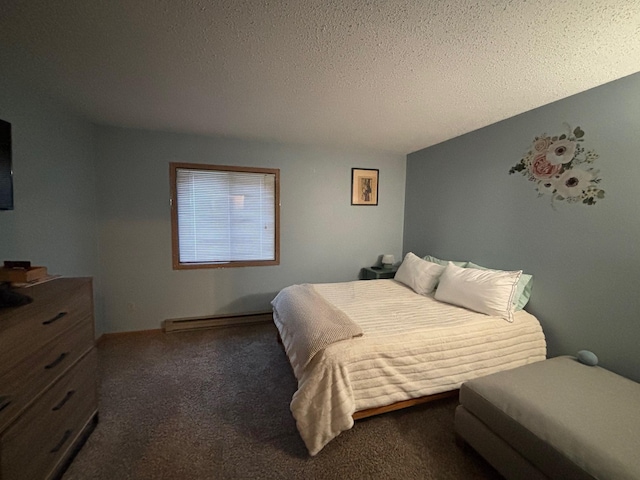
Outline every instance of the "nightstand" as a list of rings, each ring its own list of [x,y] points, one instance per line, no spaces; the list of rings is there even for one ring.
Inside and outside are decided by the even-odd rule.
[[[366,267],[361,269],[360,277],[362,280],[381,279],[390,279],[394,277],[398,269],[397,265],[389,268],[385,267]]]

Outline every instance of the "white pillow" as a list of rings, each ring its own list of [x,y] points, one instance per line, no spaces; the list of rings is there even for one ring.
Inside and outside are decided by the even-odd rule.
[[[492,316],[499,316],[510,322],[513,322],[514,300],[519,281],[522,271],[509,271],[483,270],[472,268],[461,268],[449,262],[439,280],[439,285],[435,295],[435,299],[463,307]]]
[[[520,278],[514,299],[515,311],[522,310],[528,302],[532,292],[533,276],[523,272]],[[483,270],[488,268],[481,266],[469,261],[466,267],[469,268],[475,268]]]
[[[417,294],[424,295],[430,293],[434,290],[440,276],[445,269],[445,267],[423,260],[411,252],[407,253],[394,278],[413,289]]]

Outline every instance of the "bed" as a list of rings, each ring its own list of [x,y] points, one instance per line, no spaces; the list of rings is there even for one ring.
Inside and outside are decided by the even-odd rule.
[[[415,288],[397,280],[390,279],[323,284],[293,285],[282,290],[272,302],[274,322],[298,383],[298,388],[292,397],[291,408],[299,432],[310,454],[315,455],[329,442],[342,432],[351,428],[361,412],[383,411],[457,390],[463,382],[481,376],[546,359],[546,344],[540,323],[534,316],[523,310],[511,311],[510,322],[497,315],[489,315],[443,301],[433,291],[417,293]]]

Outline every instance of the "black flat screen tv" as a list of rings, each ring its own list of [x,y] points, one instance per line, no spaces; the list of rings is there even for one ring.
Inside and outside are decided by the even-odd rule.
[[[11,134],[11,123],[0,120],[0,210],[13,210],[14,206],[13,197],[13,184]]]

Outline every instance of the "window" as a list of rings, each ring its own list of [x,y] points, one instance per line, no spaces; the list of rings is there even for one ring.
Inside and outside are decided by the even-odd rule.
[[[275,265],[279,265],[279,169],[252,168],[180,163],[170,163],[172,226],[173,269],[206,268]]]

